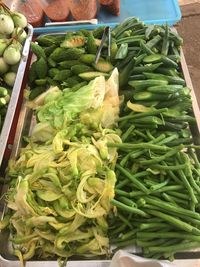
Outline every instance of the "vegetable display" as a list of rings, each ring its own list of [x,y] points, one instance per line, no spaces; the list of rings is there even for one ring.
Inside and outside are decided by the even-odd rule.
[[[0,124],[0,129],[2,128],[4,119],[6,113],[7,107],[9,101],[12,88],[14,84],[18,67],[21,57],[22,45],[26,37],[26,33],[24,29],[27,25],[27,21],[24,15],[17,12],[12,12],[4,6],[4,4],[0,2],[0,85],[4,90],[4,94],[0,96],[0,119],[1,123]]]
[[[107,44],[105,43],[99,62],[94,64],[96,53],[102,36],[103,26],[92,31],[82,30],[73,33],[69,32],[64,35],[44,35],[37,38],[36,42],[31,44],[31,48],[36,57],[30,68],[28,84],[31,90],[25,95],[29,98],[26,104],[35,111],[36,123],[29,137],[24,138],[27,143],[22,149],[18,158],[9,162],[8,175],[12,178],[7,197],[8,212],[0,224],[0,230],[8,226],[15,254],[22,262],[35,256],[39,258],[56,257],[63,260],[73,255],[88,257],[110,254],[110,244],[115,248],[125,248],[130,244],[141,248],[144,256],[173,260],[175,253],[199,247],[200,233],[199,213],[200,201],[199,195],[200,191],[200,164],[196,152],[199,146],[195,145],[190,129],[196,125],[196,120],[193,115],[190,89],[187,87],[180,68],[180,48],[184,40],[167,26],[147,25],[135,18],[130,18],[112,29],[111,56],[107,56]]]

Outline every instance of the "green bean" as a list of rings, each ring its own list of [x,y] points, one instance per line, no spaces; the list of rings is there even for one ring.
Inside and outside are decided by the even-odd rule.
[[[188,200],[188,195],[186,193],[182,193],[174,191],[169,191],[168,194],[169,194],[176,197],[180,199],[183,199]]]
[[[132,119],[136,119],[148,116],[156,115],[161,114],[168,111],[168,109],[166,108],[161,108],[163,109],[159,109],[151,111],[141,113],[137,114],[132,113],[132,114],[122,117],[119,118],[118,121],[128,120]]]
[[[184,199],[180,199],[178,198],[173,196],[169,196],[168,194],[164,193],[163,194],[164,197],[164,194],[168,196],[167,197],[172,200],[169,202],[172,202],[177,205],[177,204],[181,204],[185,206],[186,208],[188,205],[188,201],[182,200]]]
[[[154,205],[161,208],[166,211],[171,211],[178,214],[183,214],[188,216],[192,218],[199,219],[200,219],[200,214],[183,208],[181,207],[174,206],[173,204],[167,203],[159,199],[157,199],[154,197],[147,196],[149,197],[144,197],[147,203]]]
[[[118,183],[115,188],[118,189],[119,189],[130,183],[130,180],[128,179],[124,179],[124,180]]]
[[[188,180],[185,175],[183,171],[184,170],[177,170],[177,172],[179,175],[179,176],[183,182],[183,183],[188,191],[189,194],[193,203],[196,204],[198,203],[198,201],[194,193],[193,189],[188,181]]]
[[[128,178],[132,181],[136,188],[137,188],[143,192],[148,193],[149,191],[138,179],[138,178],[143,177],[149,175],[149,172],[145,171],[138,173],[134,175],[133,175],[128,171],[122,167],[118,164],[116,164],[116,168],[120,170],[121,172],[122,173]]]
[[[146,134],[148,138],[152,141],[156,140],[155,139],[155,138],[148,129],[147,131],[146,129]]]
[[[118,218],[127,226],[131,229],[133,229],[133,226],[131,224],[122,214],[118,213]]]
[[[126,141],[134,129],[136,127],[133,125],[131,125],[121,137],[121,139],[124,143]]]
[[[181,144],[180,146],[173,149],[169,151],[165,154],[159,157],[154,158],[149,160],[142,160],[141,159],[140,164],[145,165],[149,165],[157,163],[167,159],[167,158],[171,157],[176,154],[182,149],[183,149],[183,147]]]
[[[148,213],[155,216],[163,219],[167,221],[171,224],[178,228],[183,230],[187,232],[193,233],[199,235],[200,235],[200,230],[194,227],[187,223],[182,221],[179,219],[156,210],[147,210]]]
[[[130,240],[120,241],[122,242],[118,241],[120,242],[116,242],[113,244],[120,248],[121,247],[125,247],[131,245],[135,245],[136,244],[136,240],[132,237]]]
[[[168,185],[170,186],[166,186],[156,191],[158,193],[159,191],[159,193],[171,191],[176,191],[177,193],[178,190],[182,190],[186,188],[182,185]]]
[[[165,193],[162,194],[162,195],[165,200],[169,202],[170,202],[176,206],[177,206],[177,204],[173,198],[167,194]]]
[[[198,159],[196,155],[192,149],[190,148],[189,147],[188,151],[194,161],[195,165],[196,168],[199,169],[200,169],[200,164]]]
[[[164,227],[169,226],[165,223],[160,223],[162,222],[158,223],[160,222],[156,223],[144,223],[140,224],[139,228],[140,230],[144,230],[154,228],[154,229],[157,228],[159,229]]]
[[[169,179],[167,179],[163,182],[158,184],[155,184],[150,187],[150,191],[155,191],[165,186],[169,183]]]
[[[167,246],[153,246],[148,248],[148,252],[157,252],[155,253],[160,252],[175,252],[187,250],[194,248],[198,248],[199,246],[199,242],[184,242],[179,244]]]
[[[125,204],[129,206],[137,208],[137,204],[131,200],[127,198],[124,196],[120,197],[119,196],[119,200]]]
[[[135,143],[137,144],[131,143],[107,143],[108,147],[114,147],[125,150],[130,149],[151,149],[157,151],[170,151],[168,150],[172,151],[173,150],[166,146],[161,146],[149,143]],[[178,148],[177,150],[179,150]]]
[[[139,130],[134,130],[134,133],[139,136],[144,138],[144,140],[148,140],[146,135]]]
[[[146,247],[158,245],[162,245],[166,240],[161,238],[162,239],[157,240],[159,239],[153,240],[148,240],[150,241],[146,240],[148,241],[144,240],[138,240],[137,238],[136,242],[137,246],[142,247]]]
[[[164,165],[154,164],[150,167],[153,168],[160,170],[172,170],[172,171],[181,169],[182,170],[186,168],[186,164],[172,165]]]
[[[177,134],[174,134],[164,139],[159,142],[158,141],[158,145],[161,145],[166,144],[170,142],[175,139],[177,139]]]
[[[149,215],[145,212],[139,209],[132,207],[131,207],[120,202],[114,199],[111,199],[111,204],[117,207],[122,210],[127,211],[134,214],[137,214],[143,217],[148,217]]]

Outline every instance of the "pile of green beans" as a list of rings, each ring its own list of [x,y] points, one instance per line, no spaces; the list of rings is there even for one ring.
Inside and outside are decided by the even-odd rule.
[[[178,136],[172,132],[161,133],[157,130],[143,129],[138,130],[137,127],[133,127],[125,137],[125,143],[119,144],[108,144],[112,147],[118,147],[119,159],[116,166],[117,178],[117,183],[115,191],[115,199],[110,200],[112,204],[117,207],[118,212],[110,221],[110,241],[119,247],[123,247],[127,245],[136,245],[143,248],[144,256],[156,258],[163,257],[173,259],[174,253],[196,247],[199,247],[200,233],[200,215],[199,211],[200,205],[200,164],[196,155],[192,144],[186,145],[169,146],[170,141]]]
[[[117,209],[116,213],[110,216],[110,227],[109,234],[110,242],[120,248],[130,245],[135,245],[142,248],[144,256],[158,259],[163,258],[173,260],[176,253],[195,248],[200,247],[200,164],[196,152],[200,147],[195,145],[188,125],[195,125],[196,121],[192,112],[192,103],[189,90],[186,85],[179,68],[180,54],[180,47],[183,40],[167,26],[144,25],[143,23],[133,19],[129,19],[113,30],[113,34],[117,40],[117,44],[121,44],[121,55],[126,54],[122,49],[127,49],[127,56],[123,59],[118,59],[118,66],[121,71],[121,92],[124,96],[125,100],[121,108],[121,115],[119,119],[119,127],[122,133],[122,144],[108,144],[109,146],[118,148],[118,159],[116,167],[117,181],[115,192],[115,198],[110,201]],[[140,105],[149,109],[148,111],[135,110],[128,107],[127,102]]]

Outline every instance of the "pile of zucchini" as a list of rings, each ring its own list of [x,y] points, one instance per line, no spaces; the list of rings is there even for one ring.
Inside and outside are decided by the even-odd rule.
[[[108,77],[113,67],[117,67],[120,74],[120,95],[124,95],[124,101],[121,108],[118,126],[121,131],[122,144],[108,144],[109,146],[118,148],[118,158],[116,170],[117,178],[115,198],[110,201],[117,208],[117,212],[110,215],[110,227],[109,234],[110,242],[119,248],[134,245],[141,247],[144,256],[155,258],[165,258],[173,260],[176,252],[199,247],[200,235],[200,196],[200,164],[195,151],[200,148],[195,145],[189,128],[197,123],[193,116],[190,89],[187,87],[180,68],[180,48],[183,41],[181,37],[167,26],[147,25],[135,18],[130,18],[112,29],[111,58],[107,56],[106,43],[98,63],[94,64],[95,55],[99,46],[103,31],[103,26],[93,31],[82,30],[75,33],[68,33],[62,36],[49,35],[37,37],[37,42],[31,45],[33,53],[37,56],[37,60],[31,65],[29,80],[31,91],[29,98],[33,99],[52,85],[56,85],[61,89],[77,90],[90,80],[100,75]]]

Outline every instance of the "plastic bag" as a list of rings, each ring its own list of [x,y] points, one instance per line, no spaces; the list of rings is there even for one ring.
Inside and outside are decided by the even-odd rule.
[[[166,261],[149,259],[137,256],[124,251],[122,250],[118,250],[120,251],[116,252],[112,259],[111,263],[109,267],[176,267],[178,266],[173,264],[173,263]]]

